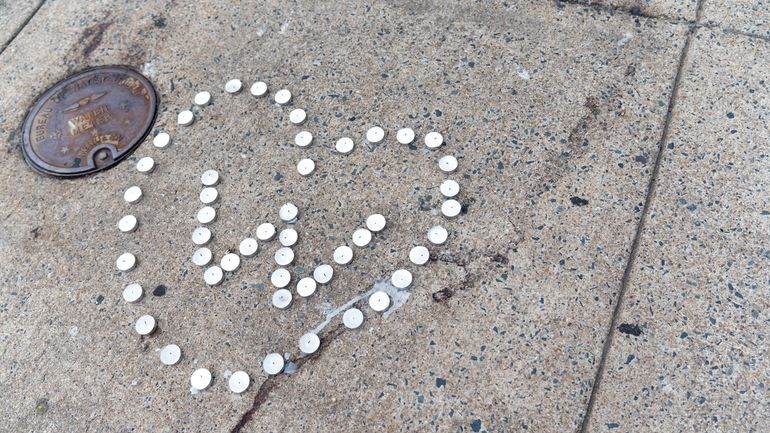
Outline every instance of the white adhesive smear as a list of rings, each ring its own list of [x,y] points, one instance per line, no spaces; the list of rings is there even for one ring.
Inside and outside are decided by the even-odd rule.
[[[372,288],[366,292],[356,296],[338,308],[334,309],[331,304],[327,302],[316,305],[315,308],[322,312],[326,313],[326,318],[310,332],[319,334],[334,318],[348,309],[362,299],[368,299],[374,292],[382,290],[390,296],[391,300],[391,306],[383,313],[383,317],[386,319],[394,312],[406,303],[411,293],[408,289],[401,289],[397,288],[390,283],[390,279],[375,281]]]
[[[623,46],[631,40],[632,40],[634,36],[631,32],[627,32],[623,35],[625,36],[617,42],[617,45],[622,47]]]
[[[522,66],[517,64],[516,67],[516,73],[522,78],[526,80],[530,80],[530,75],[529,71]]]

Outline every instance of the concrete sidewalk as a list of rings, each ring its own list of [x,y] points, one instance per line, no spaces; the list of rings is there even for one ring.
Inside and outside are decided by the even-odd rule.
[[[0,410],[0,432],[365,432],[644,432],[765,431],[770,423],[770,358],[765,337],[770,333],[770,202],[768,156],[770,5],[744,0],[513,1],[490,4],[453,1],[221,2],[44,0],[0,3],[0,135],[5,156],[0,163],[0,383],[8,395]],[[161,150],[149,140],[118,167],[83,179],[63,180],[38,176],[23,163],[20,127],[29,106],[52,84],[85,67],[116,64],[134,67],[152,80],[161,99],[154,133],[168,131],[173,143]],[[222,176],[213,250],[217,260],[266,220],[278,224],[277,209],[288,200],[300,208],[294,277],[309,276],[373,212],[385,214],[389,226],[346,267],[336,267],[333,282],[284,311],[271,307],[274,244],[265,244],[219,287],[207,287],[191,258],[201,172],[214,167]],[[411,290],[399,294],[405,302],[385,318],[361,303],[367,319],[358,330],[345,330],[337,316],[321,332],[322,348],[315,356],[301,358],[296,339],[324,321],[327,312],[369,290],[402,266],[415,275]],[[305,151],[291,144],[300,128],[287,124],[288,109],[223,90],[231,77],[293,91],[292,107],[305,108],[315,140]],[[450,221],[440,215],[442,179],[435,162],[442,154],[456,155],[464,214]],[[449,241],[431,248],[433,260],[421,268],[408,262],[409,251],[435,223],[448,227]],[[393,137],[400,127],[413,127],[420,141],[429,130],[441,131],[447,143],[438,151],[398,144]],[[298,371],[268,378],[260,364],[267,352],[292,353]],[[196,124],[186,128],[176,125],[177,112],[191,108],[194,94],[211,91],[214,103],[196,111]],[[156,350],[171,342],[182,347],[182,361],[173,367],[160,364]],[[204,366],[215,376],[210,389],[191,394],[190,374]],[[227,390],[227,376],[238,369],[248,372],[252,385],[241,395]],[[133,322],[144,313],[158,318],[159,329],[149,337],[137,336]],[[143,285],[146,297],[135,305],[123,302],[122,288],[133,281]],[[129,211],[140,219],[140,229],[127,236],[116,229],[117,221]],[[129,250],[140,262],[130,274],[115,271],[115,258]],[[334,151],[335,140],[344,135],[358,138],[355,150],[344,158]],[[131,185],[140,185],[147,196],[136,206],[127,206],[121,194]],[[362,143],[366,130],[381,125],[390,135],[378,146]],[[149,177],[136,172],[135,162],[151,155],[159,165]],[[305,179],[296,172],[298,159],[315,159],[317,171]]]

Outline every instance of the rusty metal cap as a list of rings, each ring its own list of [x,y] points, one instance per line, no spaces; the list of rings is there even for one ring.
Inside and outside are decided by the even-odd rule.
[[[32,106],[23,122],[23,153],[28,164],[34,169],[44,174],[61,177],[74,177],[90,174],[110,168],[127,156],[144,140],[154,122],[157,110],[157,95],[150,81],[137,71],[123,66],[106,66],[88,69],[75,74],[59,82],[45,92]]]

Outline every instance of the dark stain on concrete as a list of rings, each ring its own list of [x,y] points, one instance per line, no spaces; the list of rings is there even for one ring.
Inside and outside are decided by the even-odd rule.
[[[98,48],[102,41],[104,33],[113,23],[112,21],[107,21],[95,24],[84,29],[80,38],[79,37],[79,42],[82,46],[82,57],[87,60],[97,47]]]

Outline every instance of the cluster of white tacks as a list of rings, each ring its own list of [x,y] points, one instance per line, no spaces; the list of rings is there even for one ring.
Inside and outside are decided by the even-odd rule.
[[[207,170],[200,176],[203,187],[200,193],[200,200],[204,205],[197,214],[197,220],[201,225],[193,231],[192,240],[199,248],[193,253],[192,262],[201,267],[209,266],[215,256],[207,246],[212,236],[209,226],[216,220],[216,209],[210,206],[218,200],[219,194],[215,187],[221,178],[216,170]],[[291,272],[285,268],[294,261],[293,247],[299,238],[295,229],[286,226],[277,236],[281,246],[275,251],[274,258],[277,268],[271,275],[271,283],[277,289],[271,297],[274,308],[285,309],[292,305],[293,293],[287,289],[292,279]],[[212,286],[222,283],[226,272],[233,273],[240,267],[241,257],[255,256],[259,248],[259,242],[268,242],[276,238],[276,227],[268,221],[257,227],[256,238],[246,238],[239,244],[239,254],[229,252],[222,256],[219,264],[208,267],[203,274],[205,283]],[[298,295],[305,298],[314,294],[318,286],[329,284],[335,269],[329,264],[321,264],[314,269],[313,276],[300,279],[295,288]],[[370,243],[373,235],[386,227],[386,218],[380,214],[371,214],[362,227],[352,232],[352,243],[357,247],[365,247]],[[445,180],[439,189],[446,198],[441,208],[442,214],[449,219],[460,214],[462,205],[453,198],[459,194],[459,184],[453,180]],[[369,307],[376,312],[385,312],[391,305],[391,299],[384,290],[367,292]],[[285,357],[278,353],[270,353],[264,359],[262,365],[267,375],[276,375],[284,371]],[[299,337],[299,349],[306,355],[316,352],[321,345],[317,333],[320,328]],[[194,371],[191,377],[192,391],[199,391],[208,387],[212,379],[211,372],[203,367]],[[245,371],[239,371],[230,375],[228,385],[231,392],[240,393],[248,388],[251,379]],[[181,359],[181,348],[171,343],[158,350],[162,364],[174,365]],[[364,313],[353,306],[345,311],[342,319],[345,326],[350,329],[358,328],[364,322]],[[297,222],[300,212],[294,204],[288,202],[277,211],[280,221],[289,226]],[[398,289],[406,289],[412,285],[412,273],[406,269],[399,269],[392,273],[391,284]],[[156,318],[143,314],[135,323],[135,331],[141,335],[150,335],[156,328]],[[353,261],[354,253],[350,246],[342,245],[335,249],[332,259],[337,265],[344,266]],[[409,251],[409,260],[416,265],[423,265],[430,260],[430,251],[424,246],[416,246]],[[440,226],[434,226],[427,231],[427,240],[434,245],[444,244],[448,236],[447,230]],[[123,296],[127,303],[138,302],[143,296],[143,289],[139,284],[133,283],[124,287]],[[126,273],[136,266],[136,256],[126,252],[116,260],[117,269]],[[119,230],[127,234],[136,230],[138,222],[134,215],[125,215],[118,223]],[[443,137],[438,131],[425,134],[425,145],[432,150],[443,146]],[[444,172],[451,173],[457,169],[457,159],[450,155],[438,159],[439,168]],[[385,139],[386,133],[382,128],[374,126],[366,132],[366,142],[378,143]],[[400,144],[411,144],[415,138],[415,132],[407,127],[397,131],[396,138]],[[156,163],[150,156],[138,159],[136,168],[141,173],[150,174]],[[344,137],[337,140],[335,148],[341,154],[348,154],[354,149],[354,140]],[[134,204],[142,198],[142,191],[137,185],[125,190],[124,198],[127,203]],[[311,132],[302,130],[295,136],[295,145],[306,148],[314,140]],[[310,159],[301,159],[296,168],[302,176],[309,176],[315,169],[315,163]],[[287,106],[293,97],[289,90],[283,89],[275,92],[274,101],[279,106]],[[295,125],[303,125],[307,113],[300,107],[290,112],[289,121]],[[185,110],[178,113],[177,124],[184,126],[190,126],[195,120],[193,111]],[[250,93],[257,98],[265,96],[269,90],[264,82],[258,81],[251,86]],[[242,88],[242,81],[235,79],[225,83],[225,91],[230,94],[239,94]],[[194,103],[201,107],[207,106],[212,98],[209,92],[199,92],[194,98]],[[160,133],[152,140],[157,148],[165,148],[171,140],[167,133]]]

